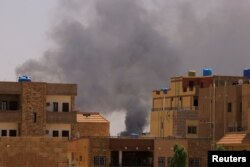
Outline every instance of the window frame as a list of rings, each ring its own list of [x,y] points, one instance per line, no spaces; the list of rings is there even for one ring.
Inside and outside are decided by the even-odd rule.
[[[62,105],[62,112],[69,112],[70,110],[69,103],[67,102],[63,102]],[[66,111],[65,108],[65,104],[66,106]]]
[[[197,126],[193,125],[188,125],[187,128],[187,134],[192,135],[197,135]]]
[[[106,157],[104,156],[94,156],[94,166],[105,166],[106,164]]]
[[[15,129],[10,129],[9,132],[9,136],[12,137],[16,137],[17,135],[17,130]],[[15,134],[12,134],[13,133]]]
[[[59,112],[59,106],[58,102],[53,102],[53,112]]]
[[[53,130],[52,133],[52,137],[59,137],[59,131],[57,130]],[[57,134],[57,135],[54,134],[58,133]]]

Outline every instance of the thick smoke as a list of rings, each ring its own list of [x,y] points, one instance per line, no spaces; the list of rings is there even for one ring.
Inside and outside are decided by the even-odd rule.
[[[170,76],[178,75],[189,69],[194,69],[198,71],[207,66],[214,68],[216,74],[235,75],[241,74],[244,67],[250,66],[250,35],[249,31],[250,27],[250,1],[220,0],[201,1],[197,0],[113,0],[89,0],[82,1],[78,0],[68,1],[64,0],[60,7],[60,13],[56,16],[57,20],[50,36],[56,45],[46,52],[40,61],[30,60],[17,69],[17,74],[27,73],[38,80],[70,82],[77,82],[79,86],[79,103],[84,111],[109,111],[126,109],[126,127],[128,132],[141,132],[146,124],[148,112],[150,108],[150,93],[152,89],[159,88],[166,84]]]
[[[89,111],[110,112],[116,110],[126,110],[126,134],[133,132],[141,133],[147,122],[148,113],[151,103],[150,101],[152,89],[162,87],[167,80],[179,65],[179,61],[175,52],[171,47],[167,40],[157,29],[155,22],[148,16],[149,12],[141,5],[132,0],[100,0],[95,2],[87,1],[75,1],[71,2],[65,1],[61,4],[61,13],[57,16],[59,17],[50,35],[56,46],[47,51],[39,61],[29,60],[21,66],[17,68],[17,74],[27,74],[32,76],[33,80],[55,81],[66,82],[76,82],[78,85],[78,103],[83,111]],[[85,17],[89,15],[92,17]]]

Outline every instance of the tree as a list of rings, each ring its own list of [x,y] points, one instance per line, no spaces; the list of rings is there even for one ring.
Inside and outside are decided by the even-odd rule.
[[[215,145],[215,151],[226,151],[225,147],[219,145]]]
[[[183,146],[176,144],[174,146],[174,155],[171,161],[170,166],[171,167],[186,167],[187,165],[187,155],[188,157],[186,149]]]

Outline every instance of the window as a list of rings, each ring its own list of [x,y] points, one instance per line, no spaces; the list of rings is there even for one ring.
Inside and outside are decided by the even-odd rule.
[[[9,136],[15,137],[16,135],[17,137],[17,131],[15,130],[9,130]]]
[[[194,96],[193,99],[193,106],[198,107],[198,96]]]
[[[197,134],[197,127],[195,126],[188,126],[188,134]]]
[[[1,104],[1,109],[3,110],[7,110],[7,101],[2,101]]]
[[[204,83],[202,81],[200,87],[203,88],[204,87]]]
[[[62,137],[69,137],[69,131],[65,130],[63,130],[62,133]]]
[[[227,107],[227,111],[230,112],[232,112],[232,103],[228,103]]]
[[[9,106],[11,111],[12,110],[18,110],[18,102],[16,101],[10,101]]]
[[[189,167],[200,167],[200,159],[198,158],[189,158]]]
[[[69,103],[62,103],[62,111],[65,112],[69,112]]]
[[[53,130],[52,135],[54,137],[58,137],[59,136],[59,132],[57,130]]]
[[[103,156],[95,156],[94,159],[94,166],[105,166],[105,157]]]
[[[158,167],[165,167],[165,157],[159,157],[158,160]]]
[[[189,85],[188,83],[190,91],[193,91],[194,83],[194,81],[189,81]]]
[[[1,130],[1,136],[7,136],[7,130]]]
[[[58,102],[53,102],[53,110],[54,112],[58,112]]]
[[[79,156],[79,161],[82,161],[82,156]]]
[[[37,113],[35,112],[33,112],[33,123],[36,123],[37,119]]]

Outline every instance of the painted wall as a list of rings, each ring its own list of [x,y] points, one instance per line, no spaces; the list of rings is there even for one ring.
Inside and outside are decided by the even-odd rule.
[[[46,130],[47,130],[50,132],[46,135],[51,136],[52,136],[53,130],[55,130],[59,131],[59,137],[62,137],[62,131],[65,130],[69,131],[69,137],[71,137],[71,124],[46,124]]]
[[[16,130],[17,132],[17,136],[19,134],[18,129],[18,123],[7,123],[1,122],[0,125],[0,136],[2,136],[2,134],[1,130],[7,130],[7,136],[9,136],[9,130]]]
[[[71,104],[71,96],[55,95],[47,95],[46,98],[46,107],[47,111],[53,111],[53,102],[58,102],[58,112],[62,112],[62,103],[69,103],[69,112],[72,111]],[[50,105],[47,105],[48,104]]]

